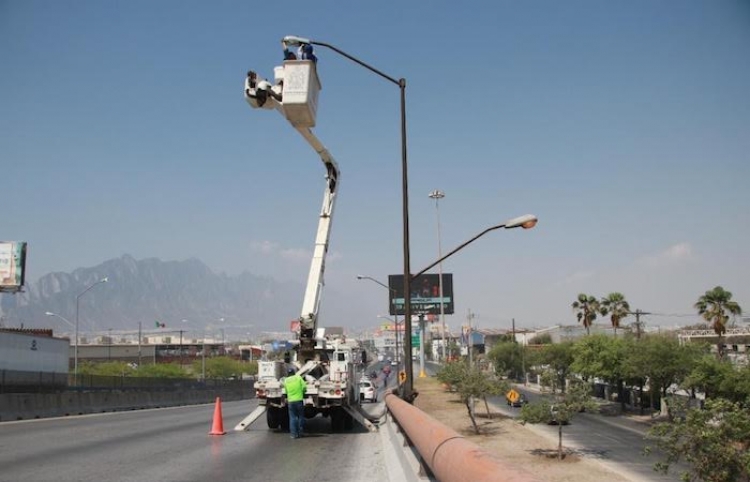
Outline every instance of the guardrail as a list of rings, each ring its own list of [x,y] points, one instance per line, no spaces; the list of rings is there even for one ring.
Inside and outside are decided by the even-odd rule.
[[[443,482],[541,482],[530,474],[509,465],[427,414],[392,393],[387,393],[385,397],[386,406],[407,439],[416,449],[421,459],[421,463],[427,467],[436,480]]]

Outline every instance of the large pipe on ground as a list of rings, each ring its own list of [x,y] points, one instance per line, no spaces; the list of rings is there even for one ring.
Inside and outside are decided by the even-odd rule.
[[[422,411],[390,392],[385,397],[385,404],[401,428],[419,453],[424,463],[428,466],[435,478],[441,482],[540,482],[532,475],[504,462]]]

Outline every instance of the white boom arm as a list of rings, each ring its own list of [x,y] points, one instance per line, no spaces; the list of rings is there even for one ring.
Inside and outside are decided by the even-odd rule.
[[[300,121],[299,103],[295,103],[294,109],[285,109],[283,98],[284,94],[283,75],[277,76],[285,67],[276,67],[277,77],[275,85],[263,79],[259,79],[253,71],[249,72],[245,82],[245,100],[254,108],[274,109],[283,114],[320,157],[326,168],[326,184],[316,237],[314,250],[301,311],[299,334],[301,362],[311,357],[314,350],[321,293],[324,282],[325,261],[329,244],[331,225],[340,174],[336,161],[329,152],[312,132],[308,126],[314,125],[314,111],[310,120],[310,111],[303,111]],[[308,61],[293,62],[296,68],[301,62],[305,62],[317,79],[312,62]],[[311,102],[317,103],[317,92]],[[290,79],[290,86],[294,79]]]

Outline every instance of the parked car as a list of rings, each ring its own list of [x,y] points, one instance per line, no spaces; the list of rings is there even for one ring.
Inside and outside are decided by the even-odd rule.
[[[550,418],[547,425],[569,425],[570,421],[566,418],[561,418],[557,408],[554,405],[550,407]]]
[[[359,381],[360,400],[364,402],[364,401],[377,402],[377,393],[375,389],[374,384],[369,380],[364,379]]]

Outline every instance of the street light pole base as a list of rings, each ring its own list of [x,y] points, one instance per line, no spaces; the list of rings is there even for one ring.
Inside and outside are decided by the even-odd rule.
[[[426,378],[427,376],[427,375],[424,370],[421,370],[419,376],[419,378]]]

